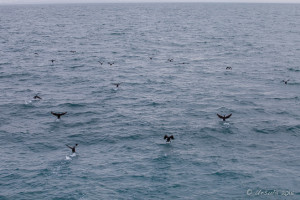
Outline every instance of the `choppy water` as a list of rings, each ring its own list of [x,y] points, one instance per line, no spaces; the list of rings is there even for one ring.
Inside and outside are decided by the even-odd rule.
[[[208,199],[212,200],[227,199],[300,199],[300,147],[300,5],[283,4],[79,4],[75,5],[46,5],[4,6],[0,7],[0,175],[0,199]],[[233,115],[225,123],[217,117],[216,113]],[[166,144],[162,137],[166,134],[175,136],[171,144]],[[52,112],[69,112],[59,120],[49,113]],[[79,143],[74,155],[64,144],[73,145]],[[37,93],[43,100],[32,100]],[[118,89],[113,83],[121,83]],[[289,79],[288,85],[281,82]],[[107,62],[115,62],[111,67]]]

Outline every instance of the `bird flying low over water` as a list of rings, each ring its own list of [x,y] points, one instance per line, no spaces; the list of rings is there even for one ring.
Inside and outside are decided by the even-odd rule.
[[[53,59],[49,60],[53,63],[55,62],[53,61],[57,61]]]
[[[232,70],[232,67],[226,67],[226,70]]]
[[[78,145],[79,144],[74,144],[76,145],[72,147],[66,144],[66,146],[72,150],[72,153],[75,153],[76,151],[76,149],[75,149]]]
[[[222,121],[225,121],[225,119],[230,118],[232,114],[233,113],[230,114],[226,116],[224,114],[224,116],[217,114],[218,117],[224,120]]]
[[[120,87],[118,86],[122,83],[113,83],[116,87]]]
[[[36,95],[32,98],[37,99],[43,99],[37,95]]]
[[[103,62],[99,61],[98,61],[102,66]]]
[[[111,67],[114,63],[115,62],[108,62],[108,63]]]
[[[289,79],[287,80],[283,80],[282,83],[283,81],[286,85],[288,83]]]
[[[171,139],[174,140],[174,138],[172,134],[171,136],[165,135],[164,138],[166,141],[167,142],[171,142]]]
[[[59,120],[61,116],[66,114],[68,112],[59,113],[55,113],[51,111],[51,114],[55,116],[56,116]]]

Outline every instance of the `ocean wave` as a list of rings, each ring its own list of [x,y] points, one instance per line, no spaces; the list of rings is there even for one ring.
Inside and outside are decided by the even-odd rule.
[[[211,175],[216,176],[220,178],[238,179],[240,180],[241,179],[248,179],[253,177],[254,176],[247,173],[233,171],[227,170],[221,170],[217,172],[215,172],[209,175]]]
[[[300,125],[280,125],[282,126],[270,127],[261,127],[263,128],[256,127],[252,129],[253,131],[257,133],[270,134],[288,134],[295,133],[299,132],[300,128]]]
[[[288,68],[289,71],[294,72],[300,72],[300,69],[290,68]]]
[[[127,34],[124,32],[113,32],[109,34],[113,36],[119,36]]]
[[[83,108],[87,106],[87,104],[85,103],[62,103],[64,104],[59,104],[58,107],[75,108]]]

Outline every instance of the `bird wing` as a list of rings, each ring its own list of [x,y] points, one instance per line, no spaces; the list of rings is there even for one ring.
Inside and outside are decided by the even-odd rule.
[[[217,113],[217,116],[222,119],[225,117],[222,116]]]
[[[164,139],[167,139],[168,137],[168,135],[166,135],[165,134]]]
[[[173,134],[172,136],[171,134],[170,139],[173,139],[174,140]]]
[[[55,113],[51,111],[51,115],[52,113],[53,115],[58,116],[64,115],[68,112],[59,113]]]
[[[55,116],[58,116],[58,114],[51,111],[51,114]]]
[[[228,115],[224,118],[226,119],[230,117],[231,117],[232,113]]]

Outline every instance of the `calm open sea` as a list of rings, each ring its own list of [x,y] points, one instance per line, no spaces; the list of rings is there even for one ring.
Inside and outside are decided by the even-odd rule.
[[[31,199],[96,199],[170,199],[243,200],[248,199],[289,200],[300,199],[300,4],[250,4],[158,3],[146,4],[85,4],[0,6],[0,200]],[[170,144],[166,144],[164,137],[167,133],[175,138]],[[58,120],[50,112],[68,112]],[[232,116],[224,122],[217,117],[216,113]],[[77,142],[76,155],[66,145],[74,146]],[[36,95],[41,96],[41,100],[32,99]]]

